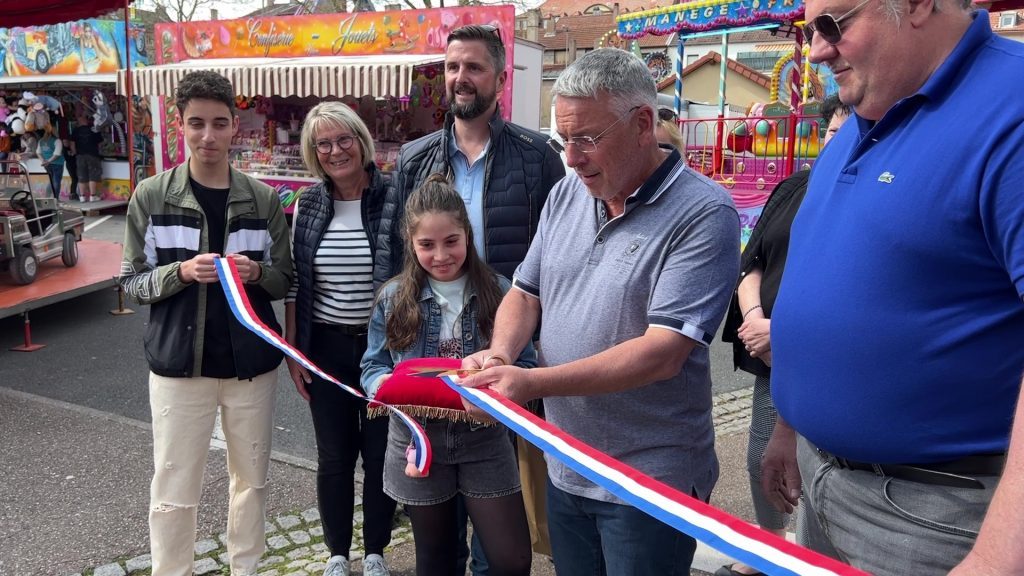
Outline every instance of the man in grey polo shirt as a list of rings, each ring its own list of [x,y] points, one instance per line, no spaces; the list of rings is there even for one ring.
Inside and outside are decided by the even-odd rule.
[[[518,403],[543,397],[548,421],[592,446],[680,490],[707,500],[719,474],[714,450],[708,346],[723,316],[739,270],[739,225],[736,210],[725,190],[686,167],[677,151],[659,148],[656,137],[656,86],[642,62],[627,52],[602,48],[584,55],[561,74],[553,88],[558,139],[550,142],[575,170],[552,189],[527,257],[515,272],[514,285],[498,310],[491,347],[465,360],[464,367],[494,367],[464,381],[467,386],[489,385]],[[559,576],[602,574],[688,574],[696,542],[623,502],[553,459],[549,459],[549,526],[556,567]],[[526,345],[541,317],[541,368],[526,370],[504,365]]]

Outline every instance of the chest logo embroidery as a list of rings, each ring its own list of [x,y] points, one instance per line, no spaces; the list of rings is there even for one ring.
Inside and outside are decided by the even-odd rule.
[[[888,171],[884,171],[878,178],[878,182],[886,183],[887,184],[891,184],[896,176]]]

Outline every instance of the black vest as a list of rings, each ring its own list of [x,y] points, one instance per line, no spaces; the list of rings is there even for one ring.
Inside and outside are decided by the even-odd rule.
[[[297,207],[297,217],[293,223],[293,261],[297,286],[296,307],[296,348],[308,354],[312,326],[314,295],[313,289],[314,279],[313,261],[327,227],[334,215],[333,185],[328,180],[311,186],[300,195]],[[375,239],[379,228],[381,212],[386,193],[387,179],[374,164],[367,168],[370,184],[361,197],[361,221],[370,245],[372,259],[375,249]]]

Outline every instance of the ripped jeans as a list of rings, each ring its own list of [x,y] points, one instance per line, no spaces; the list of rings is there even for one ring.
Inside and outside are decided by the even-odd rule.
[[[153,426],[154,474],[151,485],[149,520],[153,576],[187,576],[192,574],[198,509],[207,457],[218,405],[221,409],[221,422],[227,446],[227,464],[230,495],[226,542],[232,575],[256,574],[257,564],[265,549],[265,509],[268,490],[267,483],[277,371],[273,370],[250,380],[196,378],[171,378],[150,374],[149,387]]]

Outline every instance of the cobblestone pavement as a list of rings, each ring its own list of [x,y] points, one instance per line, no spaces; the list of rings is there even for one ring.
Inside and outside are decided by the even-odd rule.
[[[318,511],[314,508],[279,516],[266,522],[267,551],[259,566],[259,576],[317,576],[323,573],[329,554],[323,540],[323,532]],[[716,434],[720,436],[734,433],[746,429],[749,424],[752,395],[752,387],[716,395],[712,402]],[[195,542],[195,564],[194,571],[195,575],[225,576],[230,574],[225,546],[226,535],[222,534]],[[102,565],[86,569],[72,576],[145,576],[151,573],[151,557],[147,554],[135,557],[116,559]],[[411,541],[412,535],[408,518],[398,513],[389,551]],[[361,500],[357,495],[356,504],[354,538],[350,559],[354,561],[361,559],[363,554],[361,536],[362,514]],[[357,485],[357,493],[362,491]]]
[[[321,574],[325,568],[329,553],[323,541],[323,533],[318,510],[313,508],[304,511],[279,516],[266,522],[267,550],[259,565],[259,576],[301,576]],[[226,535],[222,533],[218,536],[202,539],[195,543],[195,557],[194,574],[216,576],[230,574],[225,545]],[[151,573],[151,561],[149,553],[135,557],[118,559],[73,575],[76,576],[110,576],[147,575]],[[396,525],[392,533],[391,548],[399,546],[411,540],[411,528],[407,517],[396,514]],[[353,561],[360,560],[363,555],[361,536],[362,507],[358,496],[356,502],[354,539],[350,557]]]

